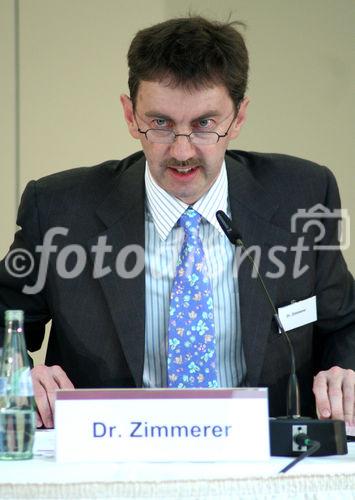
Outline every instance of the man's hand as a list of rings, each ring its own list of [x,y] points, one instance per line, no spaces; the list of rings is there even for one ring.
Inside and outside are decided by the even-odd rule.
[[[319,372],[314,378],[313,389],[316,401],[317,414],[320,419],[331,418],[344,420],[346,424],[351,426],[355,425],[355,371],[350,369],[345,369],[335,366],[328,370]]]
[[[61,367],[56,365],[52,366],[37,365],[31,370],[37,409],[37,427],[41,427],[43,425],[48,428],[52,428],[54,425],[54,411],[55,391],[58,389],[74,389],[73,385]]]

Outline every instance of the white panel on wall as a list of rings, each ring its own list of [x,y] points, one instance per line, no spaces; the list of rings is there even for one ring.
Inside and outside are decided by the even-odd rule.
[[[16,168],[15,113],[16,86],[15,83],[15,12],[13,0],[1,0],[0,7],[0,59],[1,63],[0,80],[0,192],[0,257],[2,258],[8,249],[13,237],[15,226],[16,192]]]
[[[22,109],[21,132],[21,184],[22,190],[28,180],[61,170],[98,163],[108,159],[121,158],[133,151],[140,149],[140,144],[129,137],[123,117],[119,97],[122,92],[127,93],[127,74],[126,55],[130,41],[134,33],[147,24],[164,19],[164,2],[160,0],[149,2],[138,0],[131,3],[115,0],[20,0],[20,12],[21,34],[20,42],[21,62],[21,103]]]

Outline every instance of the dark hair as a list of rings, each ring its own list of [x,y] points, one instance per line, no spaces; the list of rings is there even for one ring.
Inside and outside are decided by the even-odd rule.
[[[199,17],[193,17],[172,19],[139,31],[133,39],[128,52],[129,79],[128,83],[133,106],[135,106],[140,81],[161,81],[167,79],[169,85],[193,88],[209,87],[213,84],[224,84],[237,109],[244,96],[247,86],[249,62],[247,49],[242,35],[234,28],[235,24],[243,24],[238,22],[231,22],[225,23],[212,21]]]

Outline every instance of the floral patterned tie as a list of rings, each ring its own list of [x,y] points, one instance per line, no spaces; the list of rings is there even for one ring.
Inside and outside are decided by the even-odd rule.
[[[199,226],[202,216],[191,207],[188,207],[177,223],[185,230],[185,237],[178,260],[174,281],[171,293],[169,317],[167,366],[168,372],[168,386],[178,388],[213,388],[218,387],[216,372],[216,359],[213,304],[210,282],[208,277],[204,253],[201,240],[198,234]]]

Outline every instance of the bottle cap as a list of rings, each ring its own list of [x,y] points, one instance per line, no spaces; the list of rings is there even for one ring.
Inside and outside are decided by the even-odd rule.
[[[23,322],[24,318],[24,311],[22,310],[6,310],[5,313],[5,321],[16,321]]]

